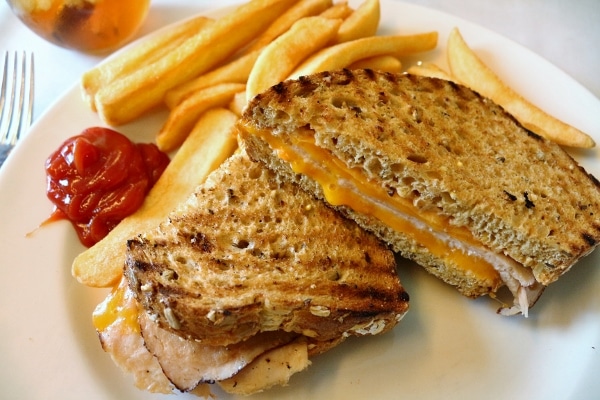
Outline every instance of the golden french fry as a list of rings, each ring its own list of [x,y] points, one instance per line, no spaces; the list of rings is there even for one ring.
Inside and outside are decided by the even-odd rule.
[[[380,4],[379,0],[365,0],[353,13],[346,18],[340,27],[338,34],[335,41],[339,43],[355,40],[360,38],[374,36],[378,30],[380,19]]]
[[[238,83],[225,83],[199,90],[188,97],[171,111],[165,123],[159,132],[156,138],[156,143],[160,150],[166,152],[170,152],[178,148],[183,143],[202,114],[211,108],[227,106],[230,102],[235,94],[241,91],[245,90],[245,85]]]
[[[228,107],[230,110],[240,117],[241,117],[244,109],[247,103],[246,98],[246,93],[244,90],[243,92],[239,92],[235,94],[233,98]]]
[[[318,16],[301,18],[286,32],[265,47],[259,56],[248,78],[246,89],[248,101],[257,94],[282,81],[307,57],[326,46],[335,36],[342,21],[338,19],[331,19]]]
[[[342,2],[336,3],[324,11],[319,15],[326,18],[337,19],[345,19],[352,14],[354,10],[348,5],[346,1]]]
[[[332,0],[301,0],[291,7],[270,25],[256,40],[248,49],[249,52],[262,49],[263,48],[289,29],[297,21],[304,17],[317,15],[332,6]]]
[[[131,73],[144,66],[153,63],[213,22],[213,20],[204,16],[199,16],[167,29],[163,32],[150,37],[128,50],[123,52],[83,74],[81,80],[82,97],[92,110],[96,111],[95,95],[100,88],[107,85],[117,79]]]
[[[416,75],[431,77],[442,79],[450,81],[455,81],[451,74],[446,71],[436,64],[432,63],[424,62],[420,62],[411,66],[407,70],[408,73]]]
[[[384,55],[403,56],[431,50],[437,46],[438,32],[428,32],[419,34],[409,35],[375,36],[353,40],[353,41],[341,43],[324,49],[305,60],[290,76],[292,78],[328,70],[332,70],[346,67],[357,61],[362,59]]]
[[[108,125],[119,125],[133,120],[148,111],[162,104],[166,92],[174,87],[192,79],[221,63],[245,46],[296,0],[256,0],[241,5],[232,12],[222,17],[159,60],[100,89],[95,96],[96,106],[100,116]]]
[[[220,67],[201,75],[195,79],[185,83],[167,92],[165,98],[165,102],[169,108],[173,108],[180,103],[187,97],[196,91],[223,83],[246,83],[253,67],[261,51],[257,50],[244,55]]]
[[[216,108],[205,113],[198,122],[189,137],[174,156],[170,163],[137,211],[119,223],[105,238],[76,257],[72,266],[72,274],[80,283],[93,287],[112,287],[121,279],[125,255],[125,245],[127,240],[142,232],[156,227],[181,203],[191,195],[196,186],[203,182],[207,175],[233,153],[238,144],[234,134],[235,124],[238,118],[233,112],[222,108]]]
[[[539,135],[564,146],[590,148],[595,146],[594,140],[588,135],[572,126],[561,121],[545,112],[527,100],[507,85],[485,64],[467,44],[456,27],[451,32],[448,39],[447,55],[452,75],[460,82],[500,105],[516,118],[524,127]]]
[[[372,57],[365,59],[359,60],[353,63],[348,66],[349,69],[370,69],[383,71],[388,72],[400,72],[402,68],[402,64],[400,60],[396,57],[389,55],[384,55],[380,56]]]

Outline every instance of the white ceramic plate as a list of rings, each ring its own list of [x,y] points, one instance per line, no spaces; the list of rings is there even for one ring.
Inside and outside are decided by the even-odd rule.
[[[469,300],[409,263],[401,263],[401,278],[411,297],[412,310],[393,332],[379,337],[351,340],[315,360],[309,369],[293,377],[288,387],[273,389],[254,398],[363,399],[367,398],[454,399],[490,398],[581,399],[600,393],[600,293],[600,253],[596,251],[548,289],[527,320],[521,317],[505,318],[494,314],[497,305],[488,299]],[[70,274],[70,263],[82,248],[68,223],[58,223],[34,230],[51,213],[51,206],[45,197],[44,160],[63,140],[101,122],[81,101],[76,85],[40,118],[0,172],[0,256],[2,261],[0,287],[0,390],[3,398],[44,399],[136,399],[163,398],[138,391],[133,387],[131,378],[121,373],[101,349],[91,322],[92,309],[106,295],[106,290],[91,289],[76,283]],[[397,2],[382,1],[382,33],[436,30],[440,33],[439,49],[423,57],[445,66],[444,51],[447,34],[453,26],[459,26],[465,38],[508,83],[548,111],[587,132],[600,142],[600,101],[559,70],[524,48],[478,26],[442,13]],[[164,115],[156,115],[120,129],[136,140],[151,141]],[[599,150],[573,152],[574,156],[592,173],[600,177]]]

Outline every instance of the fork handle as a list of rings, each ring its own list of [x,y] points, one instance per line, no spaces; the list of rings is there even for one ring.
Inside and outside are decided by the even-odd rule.
[[[0,145],[0,167],[2,166],[9,154],[12,148],[11,146],[4,145]]]

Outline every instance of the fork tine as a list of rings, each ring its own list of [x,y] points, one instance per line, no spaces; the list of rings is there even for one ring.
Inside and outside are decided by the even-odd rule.
[[[10,95],[6,92],[4,93],[8,94],[8,102],[7,109],[3,117],[7,118],[4,124],[4,130],[2,133],[1,137],[4,143],[9,144],[13,144],[11,136],[9,135],[11,132],[10,128],[11,128],[13,121],[12,117],[14,106],[15,91],[16,87],[17,63],[17,54],[15,51],[15,56],[13,61],[12,76],[10,88]],[[8,82],[8,76],[6,80]]]
[[[9,54],[6,50],[4,59],[3,70],[2,82],[0,90],[0,127],[1,131],[0,138],[0,142],[3,143],[5,142],[5,133],[2,127],[6,125],[4,117],[4,110],[6,95],[6,88],[8,77],[7,73],[8,65],[8,58]]]
[[[4,102],[6,90],[6,75],[8,67],[8,50],[4,55],[4,67],[2,68],[4,71],[2,74],[2,87],[0,87],[0,123],[2,120],[2,115],[4,112]]]
[[[16,143],[18,137],[20,136],[21,118],[24,102],[26,70],[26,57],[24,51],[22,55],[20,76],[19,85],[19,93],[17,98],[15,100],[15,93],[17,86],[17,79],[18,57],[18,53],[15,52],[13,79],[13,88],[11,102],[13,104],[12,111],[14,115],[11,119],[9,139],[9,143],[14,146]]]
[[[19,138],[24,134],[30,125],[33,111],[34,83],[34,61],[33,54],[30,55],[29,68],[29,72],[27,69],[27,57],[25,52],[22,53],[20,68],[18,63],[19,56],[17,52],[14,53],[14,59],[12,63],[12,74],[8,74],[9,57],[9,53],[6,51],[3,74],[0,103],[1,108],[0,113],[0,142],[10,146],[14,146]],[[25,98],[27,97],[27,106],[25,109]],[[9,81],[13,83],[9,87],[7,85]],[[27,96],[25,90],[28,85]]]
[[[29,77],[30,81],[29,82],[29,87],[28,100],[27,111],[25,119],[25,124],[24,128],[21,132],[29,128],[31,124],[33,115],[33,104],[35,88],[35,81],[34,54],[32,53],[30,54]]]
[[[23,51],[22,55],[21,64],[20,84],[18,106],[13,120],[16,124],[11,136],[11,144],[14,145],[18,139],[20,139],[24,133],[28,128],[30,124],[32,107],[32,95],[31,95],[33,88],[33,54],[31,55],[29,79],[30,79],[28,101],[26,110],[24,109],[25,99],[25,86],[28,75],[27,68],[27,59],[26,52]],[[23,111],[25,111],[24,118],[22,118]]]

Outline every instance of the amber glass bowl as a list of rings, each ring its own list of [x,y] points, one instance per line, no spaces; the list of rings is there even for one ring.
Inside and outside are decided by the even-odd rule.
[[[6,0],[17,17],[32,30],[40,36],[53,43],[63,47],[91,53],[104,52],[116,49],[127,41],[138,29],[146,17],[148,11],[150,0]]]

